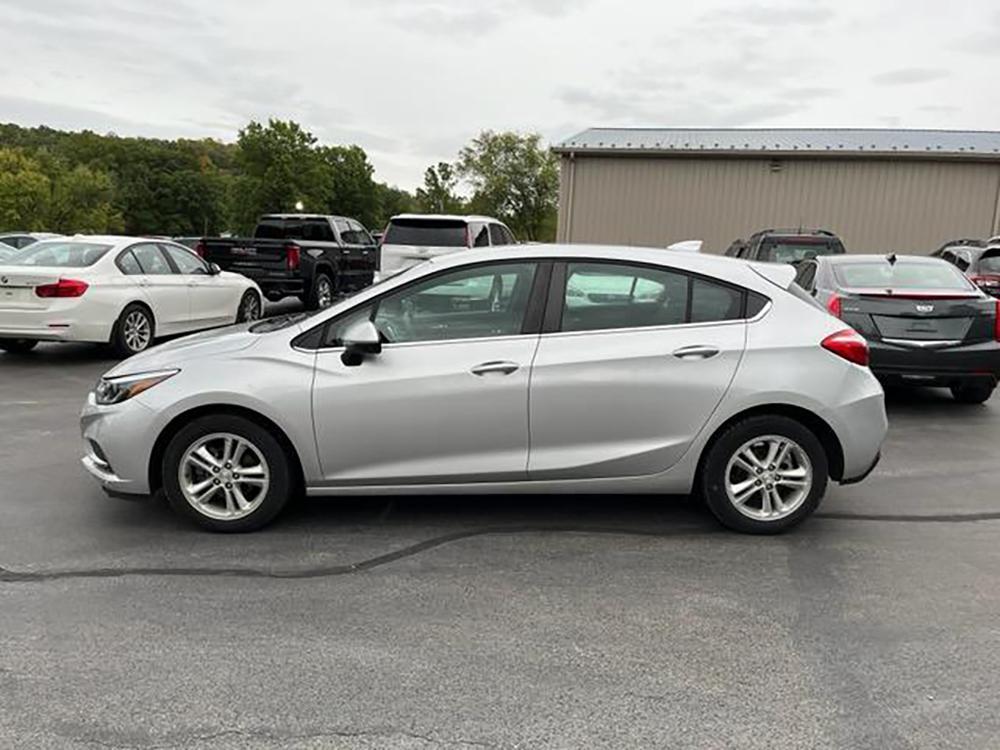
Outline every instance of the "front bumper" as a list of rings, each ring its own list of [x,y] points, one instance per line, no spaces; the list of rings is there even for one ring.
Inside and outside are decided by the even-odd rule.
[[[85,445],[85,454],[82,460],[83,466],[101,485],[105,490],[112,494],[141,495],[149,494],[148,468],[155,440],[153,411],[134,398],[123,403],[111,406],[98,406],[91,392],[81,413],[81,432]]]

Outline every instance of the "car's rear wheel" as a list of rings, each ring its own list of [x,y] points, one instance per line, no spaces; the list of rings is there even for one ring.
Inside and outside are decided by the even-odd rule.
[[[314,310],[320,310],[328,308],[333,304],[334,298],[334,283],[330,276],[324,272],[318,272],[314,278],[312,288],[305,302],[307,309]]]
[[[242,323],[255,321],[261,318],[262,312],[262,303],[258,294],[252,290],[248,290],[243,295],[241,299],[236,318],[236,323]]]
[[[35,348],[39,342],[37,340],[20,338],[22,339],[0,339],[0,349],[9,353],[21,354],[29,352]]]
[[[287,504],[293,489],[291,463],[280,443],[269,431],[252,421],[240,416],[220,414],[200,417],[181,429],[170,441],[163,457],[162,472],[165,495],[174,510],[209,530],[223,532],[247,532],[257,530],[269,524]]]
[[[702,490],[709,508],[722,524],[739,532],[755,534],[775,534],[796,526],[816,510],[825,492],[829,477],[828,459],[821,443],[809,429],[791,418],[777,415],[762,415],[747,418],[733,425],[717,438],[709,449],[702,471]]]
[[[995,385],[988,383],[964,383],[957,386],[952,386],[950,390],[955,400],[961,403],[968,404],[983,404],[991,398],[995,389]]]
[[[112,335],[111,344],[117,355],[126,358],[142,352],[151,346],[154,340],[155,324],[151,312],[143,306],[138,304],[131,304],[125,308],[115,325]]]

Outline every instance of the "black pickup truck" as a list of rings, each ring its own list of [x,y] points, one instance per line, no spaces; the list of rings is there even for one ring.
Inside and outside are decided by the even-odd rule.
[[[289,296],[298,296],[309,310],[329,307],[337,297],[362,289],[371,284],[377,264],[378,248],[368,231],[356,220],[339,216],[296,214],[270,214],[261,217],[251,238],[201,238],[194,246],[195,251],[207,261],[216,264],[225,270],[239,273],[255,281],[269,300],[276,301]]]

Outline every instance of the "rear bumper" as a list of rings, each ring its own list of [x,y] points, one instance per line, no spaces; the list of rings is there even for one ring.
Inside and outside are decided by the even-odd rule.
[[[844,477],[840,482],[841,485],[850,485],[859,483],[865,480],[877,467],[881,460],[881,452],[879,452],[870,466],[863,472],[857,476],[849,477]]]
[[[939,348],[924,348],[907,345],[890,344],[880,341],[870,341],[871,369],[882,380],[892,382],[910,382],[915,384],[946,385],[973,380],[988,380],[996,383],[1000,376],[1000,342],[988,342]]]

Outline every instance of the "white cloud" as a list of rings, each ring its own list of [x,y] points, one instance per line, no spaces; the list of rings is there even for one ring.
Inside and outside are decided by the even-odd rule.
[[[295,118],[327,143],[356,143],[368,150],[379,178],[413,189],[428,164],[452,157],[481,128],[536,130],[555,140],[589,125],[868,126],[994,128],[1000,120],[1000,104],[995,97],[968,95],[992,88],[990,58],[1000,51],[983,41],[1000,29],[1000,20],[992,0],[975,0],[944,6],[931,0],[764,0],[757,2],[706,0],[695,5],[657,0],[411,0],[299,0],[293,11],[273,0],[102,0],[0,0],[6,43],[0,63],[0,120],[164,137],[205,135],[231,140],[248,118]]]

